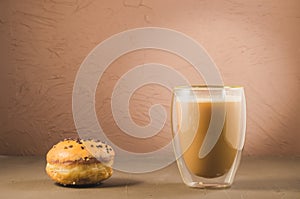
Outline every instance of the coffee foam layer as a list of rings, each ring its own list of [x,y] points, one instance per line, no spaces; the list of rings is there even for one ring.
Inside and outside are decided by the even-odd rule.
[[[187,102],[194,103],[198,103],[203,102],[201,103],[207,102],[211,103],[224,102],[241,102],[241,97],[239,96],[228,96],[224,97],[216,96],[200,96],[202,97],[196,96],[176,96],[176,100],[180,102],[184,102],[189,103]]]

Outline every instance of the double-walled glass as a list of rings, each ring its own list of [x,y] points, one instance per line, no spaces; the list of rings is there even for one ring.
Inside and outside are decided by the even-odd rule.
[[[229,187],[233,182],[240,160],[245,138],[246,120],[246,105],[243,87],[215,86],[185,86],[183,87],[177,87],[173,90],[172,111],[172,120],[173,144],[178,166],[183,180],[185,184],[191,187],[208,188],[222,188]]]

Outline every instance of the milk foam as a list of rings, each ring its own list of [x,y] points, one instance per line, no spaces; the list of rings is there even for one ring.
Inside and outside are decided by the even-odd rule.
[[[219,96],[192,96],[188,95],[190,96],[176,96],[176,100],[180,102],[191,103],[203,103],[207,102],[211,103],[222,102],[241,102],[242,100],[243,99],[239,96],[227,96],[223,97]]]

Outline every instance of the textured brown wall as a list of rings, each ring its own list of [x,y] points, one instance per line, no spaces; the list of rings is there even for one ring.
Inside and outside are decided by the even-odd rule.
[[[43,1],[31,0],[1,0],[0,5],[0,86],[1,91],[0,106],[0,154],[44,154],[54,143],[63,138],[76,136],[71,107],[72,89],[77,70],[85,57],[100,42],[114,34],[128,29],[147,26],[156,26],[174,29],[192,37],[204,46],[218,66],[222,74],[225,84],[243,85],[246,91],[248,116],[247,135],[245,154],[252,155],[276,154],[283,155],[300,155],[300,147],[298,143],[300,139],[299,125],[300,99],[300,0],[248,0],[244,1],[234,0],[219,1],[215,0],[189,0],[185,1],[135,0],[114,1],[92,0],[47,0]],[[115,61],[109,68],[99,83],[96,96],[98,116],[108,135],[115,142],[130,150],[149,151],[159,148],[170,140],[170,129],[169,120],[163,131],[149,141],[132,139],[123,135],[112,120],[109,99],[114,85],[119,77],[131,68],[139,64],[150,62],[156,62],[170,65],[184,74],[195,84],[203,82],[201,78],[196,75],[190,65],[172,54],[150,50],[144,50],[130,53]],[[160,102],[169,108],[170,94],[166,89],[154,85],[141,88],[133,95],[131,103],[133,118],[138,124],[148,124],[147,112],[152,103]],[[145,103],[140,102],[146,99]]]

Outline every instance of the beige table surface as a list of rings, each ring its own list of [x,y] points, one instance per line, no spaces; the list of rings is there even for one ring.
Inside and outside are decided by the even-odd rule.
[[[44,170],[45,164],[44,158],[40,157],[20,157],[0,156],[0,198],[52,198],[50,199],[62,198],[66,199],[71,198],[104,198],[108,199],[119,198],[199,198],[221,198],[230,199],[234,198],[245,199],[250,198],[295,199],[300,198],[300,158],[290,157],[262,157],[258,158],[248,157],[243,157],[235,182],[231,188],[227,189],[217,190],[197,189],[186,187],[182,182],[176,164],[173,164],[161,170],[155,172],[144,174],[131,174],[115,171],[114,175],[110,179],[95,187],[85,188],[71,188],[59,186],[55,184],[49,179]]]

